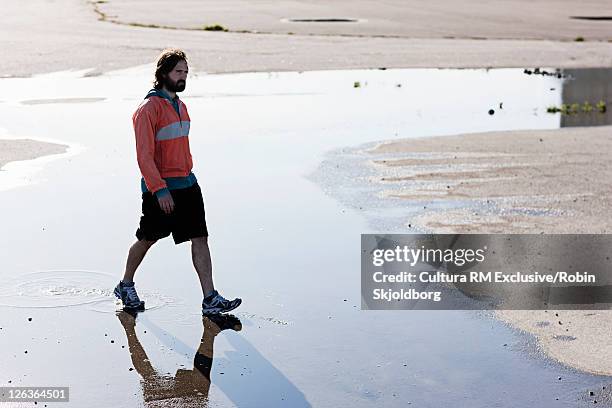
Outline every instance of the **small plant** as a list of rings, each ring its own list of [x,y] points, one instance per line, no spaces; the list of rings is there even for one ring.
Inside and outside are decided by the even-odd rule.
[[[592,111],[593,110],[593,106],[587,101],[586,100],[582,106],[582,112],[588,113]]]
[[[576,42],[583,42],[585,41],[584,37],[580,36],[577,37],[573,40]]]
[[[605,101],[601,100],[596,104],[594,105],[587,101],[586,101],[581,105],[578,103],[567,104],[563,103],[560,107],[554,106],[550,106],[545,110],[549,113],[561,113],[565,115],[570,115],[582,113],[592,113],[596,109],[600,113],[605,113],[607,110],[607,105]]]
[[[602,100],[600,100],[596,105],[597,110],[601,113],[605,113],[607,110],[606,102]]]
[[[228,30],[228,29],[219,24],[215,24],[213,25],[208,25],[203,28],[206,31],[220,31],[227,32]]]
[[[570,114],[576,114],[580,112],[580,104],[576,103],[574,103],[570,105]]]
[[[566,114],[566,115],[570,113],[570,106],[567,104],[562,104],[560,108],[561,113]]]
[[[353,88],[359,88],[361,87],[361,83],[359,81],[355,81],[353,86],[355,87]]]

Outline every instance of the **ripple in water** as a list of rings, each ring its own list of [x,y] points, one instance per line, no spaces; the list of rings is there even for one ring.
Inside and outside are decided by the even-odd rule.
[[[4,306],[20,308],[52,308],[86,306],[93,311],[113,313],[121,306],[116,304],[116,299],[113,294],[113,290],[118,280],[116,276],[101,272],[80,270],[50,270],[26,274],[0,284],[0,306]],[[171,299],[158,294],[145,291],[139,291],[140,296],[146,301],[146,310],[159,308],[173,302]]]

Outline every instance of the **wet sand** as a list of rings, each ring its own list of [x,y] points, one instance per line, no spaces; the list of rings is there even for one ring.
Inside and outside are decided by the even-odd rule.
[[[425,211],[405,222],[412,227],[439,233],[611,233],[612,223],[609,212],[612,202],[612,192],[609,181],[612,177],[609,155],[612,150],[612,126],[591,128],[566,128],[555,130],[496,132],[395,141],[381,144],[369,152],[374,155],[373,161],[380,172],[378,182],[384,184],[387,196],[405,200],[409,205],[448,201],[461,203],[457,209]],[[498,311],[498,317],[515,327],[536,335],[546,353],[557,360],[576,368],[597,374],[612,375],[612,311],[543,311]]]

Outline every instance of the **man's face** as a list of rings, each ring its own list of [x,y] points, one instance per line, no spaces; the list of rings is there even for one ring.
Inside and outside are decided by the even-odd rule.
[[[181,92],[185,90],[186,84],[186,80],[188,72],[188,67],[186,61],[179,61],[173,69],[166,75],[164,84],[167,89],[172,92]]]

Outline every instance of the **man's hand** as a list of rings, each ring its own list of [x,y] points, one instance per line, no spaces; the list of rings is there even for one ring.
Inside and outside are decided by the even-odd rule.
[[[169,214],[173,212],[174,208],[174,202],[172,196],[169,194],[165,194],[160,197],[158,197],[158,201],[161,208],[164,212],[164,213]]]

